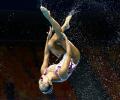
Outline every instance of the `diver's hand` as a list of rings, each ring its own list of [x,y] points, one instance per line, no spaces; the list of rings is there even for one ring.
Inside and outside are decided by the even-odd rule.
[[[47,35],[47,40],[51,40],[50,39],[52,35],[52,30],[51,25],[48,33],[47,31],[48,37]]]
[[[50,16],[50,11],[46,8],[42,6],[40,6],[40,9],[43,14],[46,18],[49,18]]]

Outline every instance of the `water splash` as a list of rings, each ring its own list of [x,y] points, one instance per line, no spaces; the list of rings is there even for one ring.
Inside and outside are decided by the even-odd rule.
[[[78,13],[79,13],[81,12],[74,9],[73,9],[69,12],[68,16],[71,15],[73,16],[74,15]]]
[[[45,4],[45,0],[39,0],[37,4],[37,8],[39,8],[41,6],[45,6],[44,2]]]
[[[43,0],[40,0],[40,6],[44,5],[43,4]]]

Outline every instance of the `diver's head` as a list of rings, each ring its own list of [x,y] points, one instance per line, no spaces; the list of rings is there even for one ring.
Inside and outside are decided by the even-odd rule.
[[[51,80],[49,80],[49,79],[46,75],[42,75],[39,81],[39,88],[43,94],[51,94],[53,89],[53,86]]]

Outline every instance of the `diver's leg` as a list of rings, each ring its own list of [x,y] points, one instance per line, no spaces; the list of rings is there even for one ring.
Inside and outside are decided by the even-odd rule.
[[[66,18],[64,23],[62,27],[61,26],[62,32],[63,32],[71,27],[70,26],[69,24],[72,17],[72,15],[68,15]]]
[[[64,35],[62,35],[62,31],[61,27],[57,21],[50,15],[50,11],[46,8],[44,7],[40,7],[41,10],[46,19],[49,21],[55,31],[55,32],[59,38],[60,37]]]
[[[66,36],[64,42],[65,42],[65,46],[66,52],[63,58],[63,64],[60,66],[62,66],[58,71],[59,76],[60,74],[60,77],[62,77],[66,76],[66,71],[67,73],[71,60],[72,56],[72,52],[71,48],[70,43],[67,38]]]
[[[69,12],[68,16],[67,16],[63,25],[61,28],[62,28],[62,32],[63,32],[71,27],[70,26],[69,24],[72,17],[75,13],[75,10],[71,10],[71,12]]]
[[[56,36],[57,34],[58,39],[61,43],[60,42],[61,46],[63,46],[64,49],[67,50],[66,46],[67,48],[66,43],[65,41],[67,37],[66,37],[64,33],[62,33],[62,31],[61,27],[55,19],[51,17],[49,10],[46,10],[48,9],[44,7],[40,7],[41,10],[43,14],[46,18],[51,24],[53,28],[55,31],[54,37],[56,33]],[[68,21],[72,18],[70,17],[68,17],[69,20]],[[74,14],[74,10],[73,12],[70,13],[73,14]],[[73,45],[71,42],[69,43]],[[68,38],[67,41],[69,41]]]

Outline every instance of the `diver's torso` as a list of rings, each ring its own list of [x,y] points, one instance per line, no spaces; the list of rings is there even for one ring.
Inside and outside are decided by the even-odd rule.
[[[52,72],[53,75],[51,75],[55,77],[51,80],[54,82],[63,82],[67,80],[71,75],[72,73],[75,69],[77,65],[78,64],[74,64],[72,57],[71,60],[68,66],[68,70],[62,72],[62,75],[59,74],[59,70],[61,69],[64,62],[66,58],[66,54],[65,53],[61,61],[57,64],[50,65],[47,69],[47,72]]]

